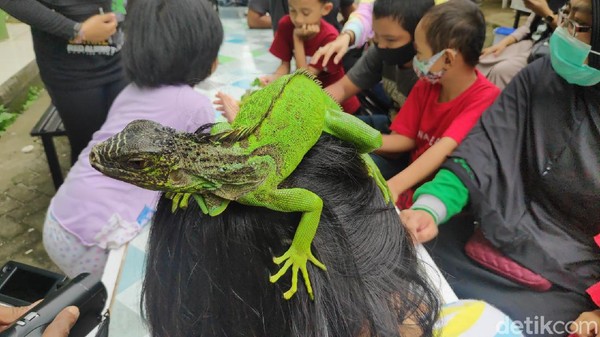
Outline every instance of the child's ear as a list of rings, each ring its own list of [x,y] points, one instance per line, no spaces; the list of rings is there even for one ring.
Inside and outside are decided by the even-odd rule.
[[[329,14],[333,8],[333,3],[329,1],[325,3],[322,8],[321,13],[322,16],[325,16]]]
[[[450,66],[454,65],[457,58],[457,53],[455,50],[451,49],[447,49],[445,53],[445,58],[444,65],[446,66]]]
[[[211,74],[213,74],[216,70],[218,66],[218,58],[214,60],[211,66]]]

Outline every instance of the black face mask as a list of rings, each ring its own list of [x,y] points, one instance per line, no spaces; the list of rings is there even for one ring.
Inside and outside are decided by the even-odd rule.
[[[376,43],[375,46],[379,54],[382,59],[386,64],[393,65],[402,66],[412,60],[416,53],[412,42],[410,42],[398,48],[380,48]]]

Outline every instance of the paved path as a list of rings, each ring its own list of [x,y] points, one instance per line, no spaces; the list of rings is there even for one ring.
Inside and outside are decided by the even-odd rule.
[[[45,91],[36,102],[16,120],[14,124],[0,138],[0,170],[2,177],[0,181],[0,263],[10,260],[14,260],[54,271],[61,272],[50,260],[45,252],[42,242],[42,227],[46,210],[52,197],[55,192],[50,175],[43,148],[39,140],[29,136],[29,132],[48,106],[50,101]],[[69,149],[66,137],[56,137],[55,142],[61,163],[65,169],[69,161]],[[29,145],[33,145],[34,149],[30,153],[25,153],[20,150]]]

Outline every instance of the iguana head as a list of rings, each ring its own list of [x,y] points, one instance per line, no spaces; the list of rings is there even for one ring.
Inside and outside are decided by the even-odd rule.
[[[89,159],[92,166],[107,176],[147,189],[167,192],[204,194],[209,193],[231,201],[253,190],[262,183],[270,171],[265,169],[266,163],[255,159],[238,146],[226,146],[221,142],[222,136],[200,133],[204,128],[195,133],[178,132],[173,129],[148,120],[137,120],[130,123],[119,133],[92,148]]]
[[[96,145],[92,148],[89,158],[91,166],[104,174],[113,178],[131,183],[138,186],[153,190],[165,190],[170,181],[169,177],[180,161],[175,139],[176,135],[176,130],[148,120],[136,120],[127,125],[121,132],[103,142]]]

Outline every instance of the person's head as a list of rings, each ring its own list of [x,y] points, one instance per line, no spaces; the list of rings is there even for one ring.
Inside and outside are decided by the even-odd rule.
[[[122,51],[123,64],[127,75],[132,82],[141,87],[158,87],[164,85],[195,85],[208,77],[216,67],[217,54],[223,39],[223,29],[218,16],[208,0],[129,0],[125,25],[126,38]]]
[[[275,283],[269,283],[269,275],[274,275],[280,267],[273,263],[273,258],[288,250],[302,214],[276,212],[260,207],[247,206],[232,202],[221,215],[214,217],[203,215],[197,204],[191,201],[187,209],[171,213],[171,200],[162,197],[158,205],[149,239],[149,249],[143,291],[143,302],[152,336],[254,337],[273,336],[331,337],[430,336],[439,308],[438,294],[433,291],[417,261],[414,247],[394,208],[386,205],[380,189],[369,175],[360,155],[353,146],[328,135],[323,135],[319,141],[305,156],[302,162],[280,188],[305,188],[320,196],[323,201],[322,215],[311,249],[317,259],[327,266],[326,272],[308,262],[307,266],[315,300],[310,299],[300,275],[297,294],[287,301],[282,294],[290,288],[291,272]]]
[[[428,80],[433,83],[437,82],[444,76],[450,76],[459,71],[472,71],[477,64],[485,39],[486,28],[483,14],[477,5],[469,0],[448,0],[450,1],[435,6],[426,13],[417,26],[415,33],[414,45],[417,52],[413,63],[415,70],[420,77]]]
[[[290,18],[295,27],[301,27],[304,25],[313,25],[320,24],[321,18],[329,14],[334,6],[330,0],[289,0],[289,12]]]
[[[551,60],[554,70],[569,83],[584,86],[595,85],[600,82],[600,0],[571,0],[560,10],[558,26],[551,37],[550,44]]]
[[[403,65],[411,61],[415,53],[412,43],[415,29],[419,21],[423,16],[434,4],[434,0],[376,0],[373,9],[373,25],[374,37],[379,53],[385,63],[397,65]]]

